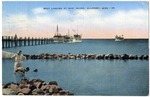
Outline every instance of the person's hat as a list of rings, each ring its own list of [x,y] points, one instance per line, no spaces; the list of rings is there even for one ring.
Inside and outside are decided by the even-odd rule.
[[[21,50],[16,53],[18,54],[22,52],[22,51]]]

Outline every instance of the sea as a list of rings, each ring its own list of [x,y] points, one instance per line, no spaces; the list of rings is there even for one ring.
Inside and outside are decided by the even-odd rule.
[[[63,59],[59,60],[53,59],[38,59],[34,60],[23,60],[23,67],[29,67],[30,71],[25,74],[26,78],[31,79],[40,79],[47,82],[52,81],[57,81],[60,87],[73,93],[76,95],[93,96],[91,95],[104,96],[116,96],[114,95],[121,96],[144,96],[148,95],[149,91],[149,60],[123,60],[119,59],[109,60],[102,60],[104,59],[99,60],[95,59],[96,60],[74,59]],[[133,55],[149,55],[149,48],[148,39],[127,39],[123,41],[114,41],[114,39],[83,39],[81,43],[55,43],[43,45],[29,46],[6,48],[2,49],[2,50],[15,53],[20,50],[22,50],[23,54],[40,54],[44,53],[55,54],[69,54],[67,53],[76,54],[115,54],[120,55],[124,54]],[[2,59],[2,85],[10,82],[14,82],[15,78],[13,73],[14,61],[10,59]],[[38,72],[32,72],[37,68]]]

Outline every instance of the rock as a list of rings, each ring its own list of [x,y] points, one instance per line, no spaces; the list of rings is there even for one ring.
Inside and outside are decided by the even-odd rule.
[[[3,89],[2,90],[2,94],[5,95],[17,95],[17,92],[10,88],[5,89],[7,88]]]
[[[43,91],[47,96],[49,94],[50,95],[49,89],[44,89]]]
[[[18,86],[21,88],[19,89],[28,88],[28,86],[23,84],[22,84]]]
[[[58,87],[58,91],[64,90],[62,88]]]
[[[120,59],[121,57],[122,56],[116,55],[114,55],[114,59]]]
[[[52,85],[45,84],[47,85],[42,85],[41,89],[44,90],[49,90],[51,86]]]
[[[34,89],[31,94],[33,95],[37,95],[38,93],[37,94],[37,89]]]
[[[29,89],[33,90],[38,88],[34,85],[32,83],[29,87]]]
[[[29,82],[28,79],[24,78],[23,79],[22,78],[20,82],[18,82],[22,85],[25,85]]]
[[[42,85],[48,85],[50,83],[46,82],[43,82]]]
[[[30,59],[59,59],[57,60],[66,59],[99,59],[97,60],[104,59],[124,59],[122,60],[129,59],[139,59],[143,60],[144,59],[148,60],[148,55],[143,55],[139,56],[135,55],[136,56],[132,55],[126,55],[128,54],[118,55],[108,54],[104,55],[106,54],[99,55],[93,54],[87,55],[89,54],[79,54],[75,55],[70,53],[66,54],[50,54],[46,53],[46,54],[43,53],[39,55],[27,55],[26,54],[24,55],[28,57],[29,56],[30,56]]]
[[[148,55],[144,55],[143,58],[147,60],[149,59],[149,56]]]
[[[57,85],[51,85],[50,89],[49,90],[50,93],[58,93],[59,92],[58,87]]]
[[[129,59],[135,59],[135,56],[131,55],[129,55]]]
[[[27,58],[25,59],[30,59],[31,57],[31,56],[27,54],[22,54]]]
[[[108,57],[108,59],[114,59],[114,55],[113,54],[109,54]]]
[[[11,84],[12,83],[8,83],[4,85],[3,84],[3,88],[9,88]]]
[[[44,95],[44,91],[43,93],[42,89],[34,89],[32,92],[33,95]]]
[[[50,59],[52,57],[48,56],[44,56],[44,59]]]
[[[138,59],[138,55],[135,55],[135,59],[137,60]]]
[[[19,85],[15,84],[11,84],[10,87],[12,90],[17,91],[19,90]]]
[[[38,96],[39,95],[44,95],[45,94],[43,90],[41,89],[37,89]]]
[[[36,70],[33,70],[33,72],[38,72],[38,69],[34,69]]]
[[[58,85],[56,81],[52,81],[48,83],[50,84],[48,85]]]
[[[42,84],[42,82],[38,81],[33,83],[37,88],[41,88]]]
[[[65,95],[67,93],[63,90],[62,90],[60,91],[59,92],[60,95]]]
[[[18,93],[18,95],[25,95],[22,93]]]
[[[20,89],[19,92],[24,94],[27,95],[30,93],[31,89],[27,88],[22,88],[24,89]]]
[[[96,59],[96,55],[88,55],[88,59]]]
[[[95,57],[97,58],[96,59],[100,60],[101,58],[102,60],[102,56],[100,55]]]
[[[61,88],[58,85],[56,81],[47,82],[41,81],[43,80],[37,79],[30,80],[23,78],[25,79],[23,79],[18,83],[9,83],[5,85],[3,85],[3,95],[69,95],[69,92],[65,91]]]
[[[109,55],[105,55],[104,58],[104,59],[108,59],[109,57]]]
[[[125,59],[129,59],[129,55],[125,54],[124,54],[120,57],[124,60]]]
[[[49,93],[45,93],[45,95],[52,95]]]
[[[72,93],[68,93],[68,95],[75,95]]]
[[[28,72],[30,70],[29,67],[26,67],[26,72]]]
[[[70,59],[75,59],[75,56],[74,55],[70,55],[69,58]]]
[[[140,59],[142,60],[144,56],[145,55],[140,55],[139,58]]]
[[[51,54],[46,53],[45,56],[49,56]]]

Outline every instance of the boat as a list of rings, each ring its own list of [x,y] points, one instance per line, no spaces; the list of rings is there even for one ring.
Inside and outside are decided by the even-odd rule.
[[[82,42],[82,38],[81,35],[77,34],[75,34],[74,37],[74,42]]]
[[[69,43],[82,42],[82,40],[81,35],[77,34],[73,35],[74,36],[69,35],[69,29],[68,31],[68,35],[61,35],[59,32],[58,26],[57,24],[57,29],[56,33],[53,37],[52,39],[54,43]]]
[[[73,43],[73,37],[69,35],[64,35],[64,43]]]
[[[57,29],[56,33],[53,37],[53,42],[56,43],[63,43],[64,42],[64,38],[59,32],[58,26],[57,24]]]
[[[55,35],[53,38],[53,42],[56,43],[63,43],[64,41],[64,37],[61,35]]]
[[[120,36],[116,35],[115,37],[115,41],[123,41],[124,40],[124,36],[122,35]]]

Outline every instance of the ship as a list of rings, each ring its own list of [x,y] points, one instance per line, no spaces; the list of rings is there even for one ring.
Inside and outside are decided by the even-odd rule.
[[[53,37],[52,39],[54,43],[69,43],[82,42],[82,38],[81,35],[77,34],[76,34],[72,36],[69,34],[69,30],[68,29],[68,34],[64,35],[62,35],[59,33],[58,24],[57,27],[56,33]]]
[[[116,35],[115,37],[115,41],[123,41],[124,40],[124,36],[122,35],[120,36]]]
[[[74,37],[74,42],[82,42],[82,38],[81,35],[77,34],[75,34]]]
[[[58,26],[57,24],[57,29],[56,33],[53,37],[53,42],[58,43],[63,43],[64,42],[64,38],[59,32]]]

